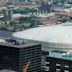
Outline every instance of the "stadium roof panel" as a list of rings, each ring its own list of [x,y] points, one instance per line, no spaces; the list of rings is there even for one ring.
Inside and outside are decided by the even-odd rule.
[[[47,42],[60,43],[67,43],[72,44],[72,28],[71,23],[68,22],[69,25],[70,23],[70,26],[67,26],[67,22],[65,27],[65,24],[57,25],[50,26],[40,27],[30,29],[19,32],[17,32],[13,33],[13,36],[18,38],[30,40],[38,41],[43,42]]]

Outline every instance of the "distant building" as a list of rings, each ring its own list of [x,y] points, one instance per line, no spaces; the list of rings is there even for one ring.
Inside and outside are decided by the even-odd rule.
[[[50,20],[47,19],[45,20],[39,20],[39,22],[40,24],[45,26],[50,25],[54,25],[58,23],[58,20],[56,19],[48,19]]]
[[[72,2],[72,0],[44,0],[42,1],[53,3],[63,3]]]
[[[49,4],[44,2],[45,1],[42,1],[41,6],[40,5],[39,9],[42,13],[45,12],[50,12],[50,5]]]
[[[6,5],[7,2],[11,2],[14,3],[18,1],[16,0],[0,0],[0,5]]]
[[[24,2],[22,1],[27,2],[31,2],[33,0],[19,0],[20,2]]]
[[[0,0],[0,5],[5,5],[7,1],[8,0]]]

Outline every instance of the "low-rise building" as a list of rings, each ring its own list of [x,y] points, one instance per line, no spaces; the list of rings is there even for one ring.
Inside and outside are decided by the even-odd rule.
[[[55,52],[50,55],[46,55],[45,63],[44,70],[46,72],[63,72],[61,71],[66,72],[71,72],[72,70],[72,54],[69,53],[65,51],[52,51]],[[55,54],[54,55],[54,53],[55,53]],[[58,57],[58,55],[59,55],[59,56]]]

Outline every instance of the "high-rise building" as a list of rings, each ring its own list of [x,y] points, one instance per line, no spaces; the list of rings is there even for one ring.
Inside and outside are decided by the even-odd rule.
[[[0,70],[7,69],[19,72],[23,72],[22,71],[23,66],[27,64],[28,61],[30,61],[30,66],[29,64],[28,71],[26,72],[40,72],[41,68],[41,45],[36,43],[34,43],[28,42],[30,43],[26,43],[19,45],[13,45],[9,44],[11,45],[7,44],[0,44]]]

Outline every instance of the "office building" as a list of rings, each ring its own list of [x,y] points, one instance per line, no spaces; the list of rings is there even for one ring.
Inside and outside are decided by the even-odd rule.
[[[14,71],[18,72],[22,72],[24,66],[30,61],[30,62],[27,72],[40,72],[41,68],[41,45],[40,44],[28,42],[23,44],[17,45],[15,45],[12,41],[12,45],[10,42],[10,44],[6,43],[0,43],[0,70],[8,69]]]
[[[53,53],[53,56],[51,56],[47,55],[46,58],[44,70],[46,72],[72,72],[72,54],[66,54],[66,52],[62,51],[54,51],[56,52],[52,51],[57,54],[59,53],[60,56],[58,57],[56,54],[55,57]],[[66,55],[61,55],[64,53]]]

